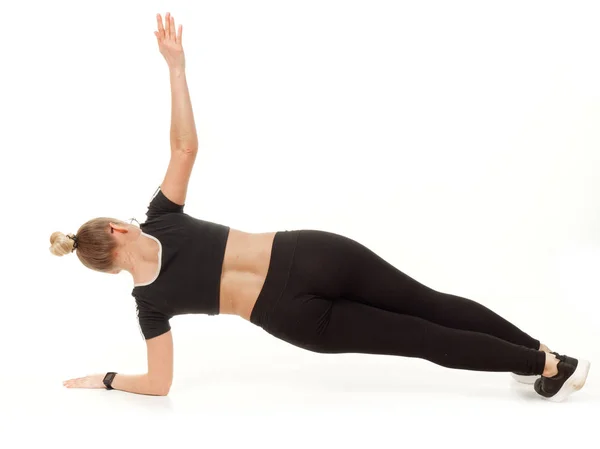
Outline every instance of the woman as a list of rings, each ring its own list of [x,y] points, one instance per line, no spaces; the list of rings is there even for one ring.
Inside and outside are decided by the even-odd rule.
[[[159,13],[156,35],[159,48],[169,67],[172,98],[171,157],[164,179],[150,201],[145,222],[138,227],[113,218],[98,218],[88,221],[72,236],[56,232],[51,235],[51,253],[61,256],[74,251],[85,266],[97,271],[116,274],[123,270],[132,274],[139,325],[147,344],[148,372],[141,375],[127,375],[108,372],[65,381],[67,387],[105,388],[152,395],[166,395],[170,390],[173,374],[173,346],[169,319],[176,315],[194,313],[239,315],[276,337],[302,348],[319,353],[364,353],[418,357],[448,368],[498,372],[512,372],[517,380],[534,384],[534,390],[543,398],[559,402],[584,385],[590,366],[589,362],[553,353],[544,345],[485,307],[471,300],[433,290],[411,278],[356,241],[334,233],[312,230],[249,233],[191,217],[184,212],[188,183],[198,149],[196,131],[186,79],[181,24],[176,31],[173,17],[167,12],[164,24]]]

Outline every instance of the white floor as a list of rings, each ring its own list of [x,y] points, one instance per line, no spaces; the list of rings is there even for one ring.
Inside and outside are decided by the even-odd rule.
[[[12,365],[0,373],[1,397],[0,448],[39,447],[53,442],[62,448],[117,447],[198,447],[215,448],[254,447],[283,448],[408,447],[527,448],[548,446],[600,448],[600,403],[599,368],[593,365],[585,388],[560,404],[540,400],[530,387],[514,383],[508,374],[470,372],[444,369],[425,361],[387,356],[352,354],[327,355],[311,353],[278,340],[250,325],[243,327],[246,334],[228,337],[217,329],[238,317],[215,317],[201,320],[208,325],[201,331],[180,331],[175,338],[175,378],[169,397],[155,397],[131,394],[119,391],[68,389],[62,387],[62,379],[87,374],[81,370],[91,366],[120,367],[128,373],[139,372],[125,367],[139,365],[144,359],[141,340],[124,344],[109,336],[106,342],[85,353],[84,346],[57,351],[56,364],[31,372]],[[211,343],[210,338],[220,340],[219,346]],[[23,357],[24,367],[32,362]]]

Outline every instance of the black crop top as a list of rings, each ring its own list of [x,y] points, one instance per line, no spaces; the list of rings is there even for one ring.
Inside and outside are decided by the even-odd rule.
[[[154,280],[144,284],[135,284],[131,294],[135,299],[139,326],[144,338],[148,339],[161,335],[171,329],[169,319],[175,315],[198,313],[213,315],[219,314],[220,292],[220,282],[225,250],[230,228],[223,225],[194,218],[183,212],[184,206],[174,203],[165,196],[159,186],[148,206],[146,221],[140,225],[142,232],[159,243],[159,270]]]

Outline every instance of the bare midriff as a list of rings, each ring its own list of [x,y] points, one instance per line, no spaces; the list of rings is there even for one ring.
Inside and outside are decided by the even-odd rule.
[[[220,314],[231,314],[240,316],[249,321],[251,313],[265,282],[268,271],[275,232],[259,233],[249,233],[230,228],[229,234],[226,246],[221,276],[220,295]]]

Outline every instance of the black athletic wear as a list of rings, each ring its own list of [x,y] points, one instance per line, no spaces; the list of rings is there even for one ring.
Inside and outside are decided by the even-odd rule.
[[[349,238],[329,232],[313,230],[282,231],[275,235],[268,274],[250,317],[251,321],[272,335],[304,349],[321,353],[368,353],[422,358],[445,367],[470,370],[542,374],[545,366],[545,353],[538,350],[540,342],[477,302],[450,294],[438,292],[412,279],[363,245]]]
[[[363,245],[349,238],[331,232],[312,230],[279,231],[275,235],[267,276],[249,320],[274,336],[304,349],[322,353],[361,353],[395,355],[421,358],[446,367],[471,370],[518,372],[529,374],[542,374],[545,363],[545,353],[538,350],[539,342],[479,303],[457,296],[436,291],[412,279]],[[146,222],[140,225],[143,232],[159,242],[161,264],[157,277],[146,285],[136,285],[131,294],[136,298],[140,327],[146,340],[170,330],[169,319],[175,315],[189,313],[219,314],[220,279],[229,227],[193,218],[183,212],[183,205],[176,205],[164,195],[159,187],[148,208]]]
[[[153,338],[170,330],[169,320],[172,316],[191,313],[201,313],[215,316],[219,313],[220,291],[220,282],[225,250],[230,227],[194,218],[183,212],[185,205],[178,205],[165,196],[159,186],[148,206],[146,221],[140,225],[142,232],[159,243],[159,270],[154,280],[145,284],[135,284],[131,294],[135,299],[140,329],[145,339]]]

